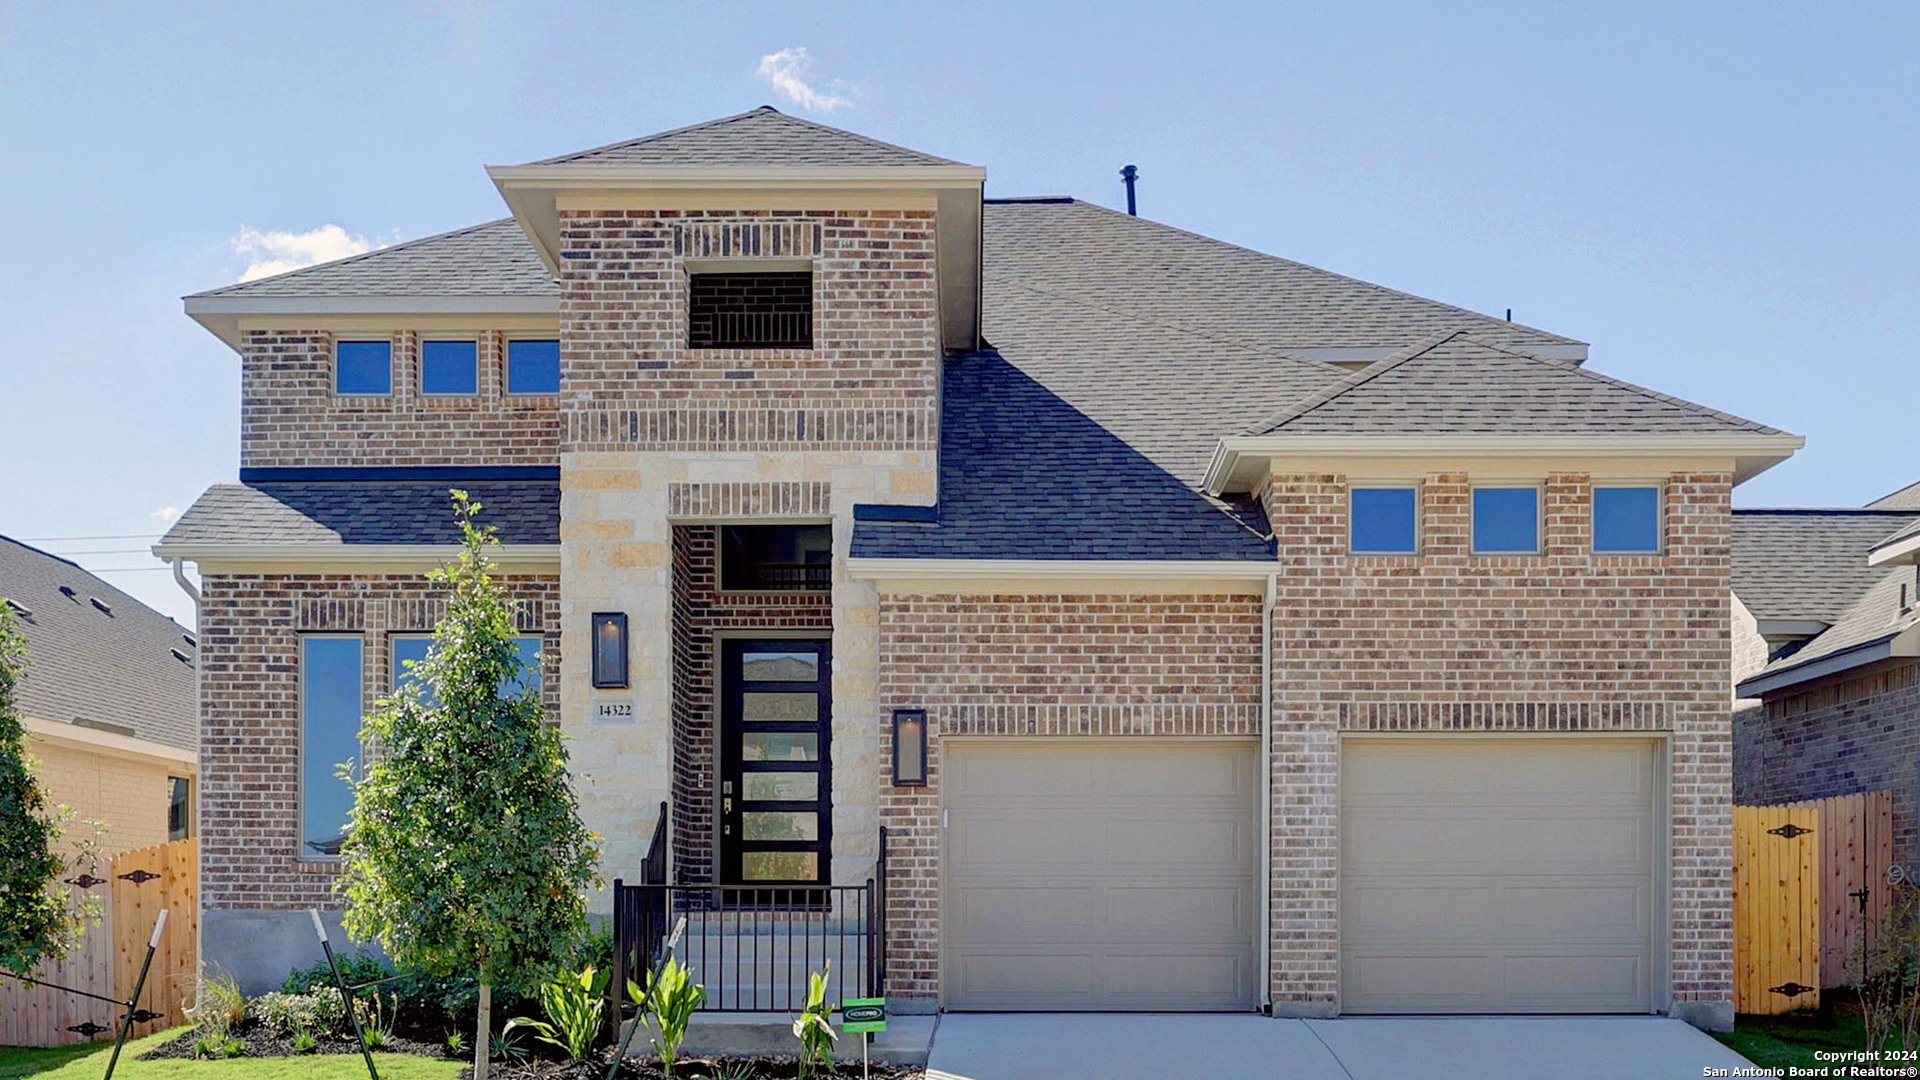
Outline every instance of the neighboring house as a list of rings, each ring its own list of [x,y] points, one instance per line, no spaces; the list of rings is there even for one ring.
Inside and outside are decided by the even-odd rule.
[[[1735,676],[1735,798],[1743,804],[1763,804],[1879,790],[1893,791],[1895,859],[1913,865],[1920,857],[1920,836],[1916,832],[1916,794],[1920,792],[1920,596],[1915,565],[1920,556],[1920,483],[1857,509],[1740,509],[1734,514]]]
[[[606,840],[605,875],[635,878],[666,802],[675,880],[800,886],[864,881],[889,831],[886,991],[897,1009],[1256,1009],[1287,1015],[1380,1012],[1669,1012],[1712,1027],[1731,1024],[1728,543],[1732,486],[1792,454],[1798,437],[1585,371],[1586,345],[1065,198],[983,199],[984,170],[763,110],[491,173],[514,217],[186,299],[187,311],[241,356],[241,477],[202,496],[155,550],[197,564],[204,580],[203,922],[206,957],[261,985],[312,946],[300,909],[337,907],[328,852],[346,812],[333,764],[355,754],[358,718],[432,626],[440,603],[421,575],[454,550],[446,489],[473,490],[505,542],[499,557],[557,722],[568,732],[583,815]]]
[[[0,536],[0,595],[25,638],[30,665],[17,690],[31,753],[39,762],[38,779],[54,801],[71,807],[77,817],[68,827],[70,841],[94,834],[86,820],[101,822],[100,851],[103,856],[190,837],[196,756],[195,634],[70,561]]]

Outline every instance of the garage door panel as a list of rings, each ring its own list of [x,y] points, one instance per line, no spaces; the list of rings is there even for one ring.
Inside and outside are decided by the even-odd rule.
[[[1342,753],[1342,1008],[1353,1013],[1647,1011],[1652,1001],[1653,869],[1657,850],[1654,751],[1647,741],[1561,739],[1352,741]]]
[[[1091,739],[1066,742],[947,742],[943,800],[949,815],[944,866],[943,951],[947,1004],[953,1008],[1079,1010],[1245,1009],[1254,1001],[1255,754],[1253,744]],[[1066,784],[1057,783],[1056,765],[1070,775]]]

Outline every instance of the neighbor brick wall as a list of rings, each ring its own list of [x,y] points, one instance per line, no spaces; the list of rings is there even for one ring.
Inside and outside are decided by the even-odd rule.
[[[933,212],[904,210],[732,211],[562,210],[562,346],[566,368],[563,446],[570,450],[913,450],[936,446],[939,363]],[[688,280],[683,260],[772,255],[813,260],[813,349],[689,349],[687,333]]]
[[[332,891],[335,863],[300,858],[298,811],[300,716],[300,638],[307,632],[357,632],[365,635],[363,709],[390,690],[387,634],[429,631],[444,612],[443,592],[417,575],[280,575],[208,573],[202,580],[199,661],[202,679],[199,796],[202,905],[208,908],[251,909],[339,908]],[[554,575],[503,574],[496,579],[519,604],[519,628],[545,636],[543,686],[550,716],[558,709],[559,583]]]
[[[673,565],[673,819],[674,863],[677,880],[703,884],[715,881],[716,828],[715,799],[718,640],[725,630],[790,631],[805,637],[824,637],[832,630],[831,593],[826,590],[721,592],[717,586],[718,525],[677,525],[672,528]]]
[[[1916,763],[1920,763],[1920,661],[1895,660],[1867,670],[1810,684],[1799,693],[1785,692],[1770,697],[1762,706],[1735,713],[1735,800],[1742,805],[1761,805],[1881,790],[1893,792],[1894,858],[1911,866],[1920,865],[1920,833],[1916,821]]]
[[[882,787],[881,822],[889,831],[888,992],[891,996],[927,1001],[939,993],[939,776],[943,735],[1043,736],[1258,735],[1260,707],[1260,597],[1248,595],[911,595],[882,593],[880,599],[880,693],[883,717],[894,708],[926,708],[929,722],[929,786],[922,788]],[[883,740],[880,763],[883,786],[892,780],[891,745]]]
[[[192,763],[106,751],[30,733],[26,752],[38,761],[37,778],[54,803],[70,806],[75,814],[61,848],[71,853],[83,837],[97,840],[102,858],[168,841],[169,777],[194,775]],[[96,834],[85,822],[100,821],[103,830]],[[93,872],[105,877],[104,863]]]
[[[1676,1002],[1731,1001],[1730,871],[1729,580],[1730,478],[1723,474],[1675,475],[1665,485],[1665,553],[1653,556],[1596,556],[1589,551],[1590,483],[1584,475],[1549,475],[1543,486],[1544,552],[1533,556],[1470,555],[1470,483],[1464,474],[1428,474],[1420,488],[1422,552],[1413,556],[1348,556],[1346,485],[1341,475],[1275,476],[1262,496],[1277,539],[1278,597],[1273,617],[1274,753],[1271,991],[1282,1011],[1329,1012],[1339,994],[1338,783],[1341,731],[1669,731],[1672,768],[1672,990]]]
[[[479,394],[429,397],[418,392],[419,332],[393,332],[392,392],[388,395],[334,395],[333,333],[315,330],[247,331],[242,344],[241,467],[344,467],[459,465],[558,466],[559,400],[553,395],[508,395],[504,393],[504,335],[498,331],[478,334]],[[338,336],[360,341],[385,335],[352,333]]]

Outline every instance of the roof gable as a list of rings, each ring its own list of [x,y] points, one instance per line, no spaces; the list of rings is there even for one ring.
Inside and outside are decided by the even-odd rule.
[[[1920,480],[1867,504],[1868,508],[1912,510],[1920,513]]]
[[[747,112],[528,163],[535,166],[816,167],[954,165],[962,163],[893,145],[862,135],[784,114],[768,105]]]
[[[1885,569],[1868,566],[1867,553],[1890,532],[1915,520],[1907,511],[1840,508],[1738,509],[1734,510],[1731,533],[1731,574],[1733,590],[1758,620],[1835,622],[1864,594],[1887,575]]]

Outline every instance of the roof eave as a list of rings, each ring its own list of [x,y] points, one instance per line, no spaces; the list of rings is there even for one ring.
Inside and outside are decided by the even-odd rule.
[[[1893,658],[1920,657],[1920,625],[1915,625],[1874,640],[1771,672],[1762,672],[1735,685],[1735,696],[1742,698],[1757,697]]]
[[[559,296],[485,295],[462,296],[424,295],[250,296],[220,295],[191,295],[183,298],[184,313],[238,352],[243,340],[242,321],[251,318],[278,320],[303,317],[324,318],[359,315],[416,317],[446,315],[497,315],[502,314],[557,315],[560,309]]]
[[[1261,465],[1296,457],[1327,457],[1368,458],[1437,456],[1487,459],[1526,456],[1636,458],[1673,457],[1729,458],[1737,485],[1786,460],[1805,443],[1803,437],[1787,434],[1727,433],[1695,435],[1485,436],[1278,435],[1230,436],[1218,441],[1202,486],[1212,496],[1255,490],[1265,474]]]
[[[399,565],[441,566],[457,557],[463,549],[461,544],[368,544],[324,543],[292,544],[226,543],[207,541],[162,542],[153,546],[152,553],[163,561],[183,560],[198,563],[203,571],[210,567],[231,564],[284,567],[290,570],[338,566]],[[560,544],[502,544],[487,551],[489,561],[504,568],[528,569],[559,568]]]
[[[1867,560],[1867,565],[1872,566],[1911,564],[1920,565],[1920,531],[1915,534],[1897,539],[1874,548],[1870,551]]]
[[[1282,568],[1272,560],[1130,560],[1072,559],[987,559],[854,557],[847,560],[847,576],[853,580],[957,584],[1000,581],[1089,582],[1191,582],[1258,584]]]

